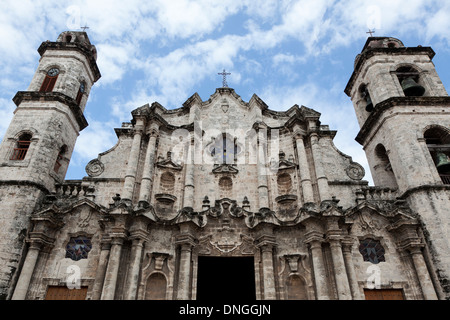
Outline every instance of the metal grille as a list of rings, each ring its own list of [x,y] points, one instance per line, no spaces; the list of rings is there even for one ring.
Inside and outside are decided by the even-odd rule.
[[[28,150],[31,142],[29,141],[18,141],[18,147],[16,148],[14,148],[12,155],[10,159],[13,160],[24,160]]]

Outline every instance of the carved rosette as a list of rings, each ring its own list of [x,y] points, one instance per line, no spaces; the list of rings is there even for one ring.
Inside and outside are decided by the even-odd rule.
[[[360,164],[356,163],[352,163],[346,168],[346,172],[349,177],[353,180],[362,180],[365,174],[365,170],[364,169]]]
[[[85,169],[87,174],[91,177],[95,177],[101,175],[104,171],[104,165],[100,160],[96,159],[92,160],[87,164]]]

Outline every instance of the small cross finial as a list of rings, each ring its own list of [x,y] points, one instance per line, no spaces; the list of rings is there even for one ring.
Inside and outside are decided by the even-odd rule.
[[[373,35],[374,32],[375,34],[375,30],[370,30],[369,28],[369,31],[365,33],[370,34],[370,37],[374,36]]]
[[[90,28],[86,25],[83,27],[80,28],[84,31],[83,32],[87,31],[85,30]]]
[[[223,80],[222,87],[228,87],[226,79],[226,76],[231,74],[232,73],[227,73],[224,68],[223,71],[224,72],[218,73],[218,75],[222,75],[223,76]]]

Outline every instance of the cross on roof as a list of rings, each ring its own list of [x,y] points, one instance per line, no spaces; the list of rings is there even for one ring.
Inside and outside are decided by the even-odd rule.
[[[226,79],[226,76],[231,74],[232,73],[227,73],[224,68],[223,71],[224,72],[218,73],[218,75],[222,75],[223,77],[223,82],[222,87],[228,87]]]
[[[375,34],[375,30],[370,30],[369,28],[369,31],[365,33],[370,34],[370,37],[374,36],[373,35],[374,32]]]
[[[85,33],[86,29],[88,29],[90,28],[86,25],[83,27],[81,27],[81,28]]]

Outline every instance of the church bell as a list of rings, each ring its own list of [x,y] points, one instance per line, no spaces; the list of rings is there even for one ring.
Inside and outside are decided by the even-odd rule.
[[[373,103],[369,94],[368,90],[366,89],[364,92],[364,96],[366,100],[366,108],[365,108],[367,112],[372,112],[373,110]]]
[[[439,173],[444,174],[449,174],[450,172],[450,162],[448,157],[445,153],[441,152],[437,152],[436,157],[437,162],[436,167]]]
[[[425,92],[425,88],[417,83],[413,78],[407,78],[402,81],[401,85],[404,92],[405,96],[422,96]]]

